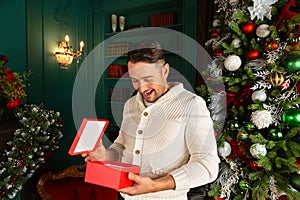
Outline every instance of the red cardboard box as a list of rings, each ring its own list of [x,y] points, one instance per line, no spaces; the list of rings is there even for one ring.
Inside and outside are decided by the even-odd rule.
[[[136,173],[134,174],[139,174],[140,167],[139,166],[113,161],[90,161],[92,162],[88,162],[86,166],[85,181],[90,183],[100,185],[106,187],[112,188],[116,190],[117,190],[134,185],[133,184],[133,180],[132,182],[128,177],[128,173],[131,172]]]
[[[118,190],[127,187],[132,186],[133,182],[128,179],[128,172],[132,172],[136,174],[139,174],[140,167],[135,165],[128,164],[114,161],[90,161],[92,162],[87,162],[85,176],[85,182],[87,182],[111,188]],[[68,152],[71,156],[86,153],[92,151],[96,148],[100,141],[108,124],[108,120],[102,119],[84,118],[80,127],[70,148]]]

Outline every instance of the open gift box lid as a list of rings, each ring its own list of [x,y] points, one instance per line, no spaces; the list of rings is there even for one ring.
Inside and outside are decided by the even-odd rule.
[[[78,130],[76,135],[70,148],[68,153],[73,156],[85,153],[92,151],[96,148],[100,141],[108,125],[109,121],[105,119],[89,118],[84,118],[79,129]]]

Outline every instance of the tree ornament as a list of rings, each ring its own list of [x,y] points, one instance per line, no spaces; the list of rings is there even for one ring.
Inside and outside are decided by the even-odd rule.
[[[247,58],[251,60],[252,60],[256,59],[260,57],[260,52],[258,50],[252,49],[254,50],[250,50],[247,55]]]
[[[217,57],[222,56],[223,55],[223,51],[221,49],[218,49],[214,50],[214,56]]]
[[[267,24],[262,24],[258,26],[256,30],[256,35],[261,38],[265,38],[270,34],[269,25]]]
[[[239,0],[229,0],[229,4],[232,6],[234,6],[238,4],[239,2]]]
[[[298,109],[294,108],[290,108],[290,109],[285,110],[282,115],[282,119],[283,123],[289,126],[292,126],[297,127],[295,126],[300,126],[300,111]]]
[[[239,183],[239,186],[242,191],[247,191],[250,187],[249,183],[245,180],[241,180]]]
[[[284,76],[279,72],[275,72],[271,74],[269,78],[270,82],[273,86],[280,86],[284,81]]]
[[[268,51],[275,50],[277,49],[279,45],[277,41],[271,40],[273,41],[267,41],[264,46],[264,50]]]
[[[277,140],[279,140],[283,138],[283,133],[275,128],[273,128],[269,130],[269,135],[270,135],[272,139]]]
[[[249,21],[242,23],[241,27],[241,31],[245,34],[249,34],[253,32],[255,29],[255,25],[252,21]]]
[[[231,44],[232,44],[234,48],[238,48],[241,47],[241,43],[242,43],[240,39],[239,38],[235,38],[232,42]]]
[[[280,195],[282,196],[278,197],[278,200],[288,200],[287,196],[285,195]]]
[[[228,70],[231,71],[235,71],[240,68],[240,67],[242,63],[242,62],[239,56],[235,55],[230,55],[225,59],[224,63],[224,67]]]
[[[246,122],[244,126],[247,131],[252,131],[256,129],[255,125],[254,124],[250,122]]]
[[[266,16],[270,21],[271,19],[271,13],[272,9],[271,5],[277,2],[279,0],[264,0],[266,1],[258,0],[253,0],[253,6],[248,7],[249,13],[250,11],[251,19],[252,20],[256,17],[261,20],[264,20],[264,16]]]
[[[223,157],[225,158],[226,157],[230,155],[231,151],[231,146],[228,142],[224,141],[224,145],[219,147],[218,148],[218,154]]]
[[[284,56],[282,60],[283,64],[287,71],[287,72],[291,73],[296,72],[300,70],[300,51],[295,51],[293,52],[292,52]]]
[[[251,97],[253,101],[257,101],[264,102],[267,98],[267,97],[266,93],[262,90],[257,90],[259,91],[255,91],[253,92]]]
[[[248,138],[249,140],[249,134],[245,132],[246,133],[238,133],[237,135],[237,139],[243,141],[247,140]]]
[[[213,30],[213,32],[212,30],[210,34],[211,38],[216,39],[220,36],[220,32],[217,30]]]
[[[220,26],[221,24],[219,19],[216,19],[214,20],[212,25],[214,26],[212,27],[216,27],[215,28]]]
[[[300,174],[293,173],[295,174],[290,174],[289,179],[289,183],[292,187],[298,191],[300,191]]]
[[[261,166],[254,161],[255,160],[250,160],[249,162],[249,166],[252,170],[256,171],[262,168],[261,167]]]
[[[274,122],[274,120],[270,111],[264,110],[256,110],[258,111],[254,111],[251,115],[251,121],[255,124],[258,129],[266,128]]]
[[[297,165],[300,167],[300,159],[297,159],[295,163]]]
[[[257,143],[252,145],[251,144],[250,151],[251,155],[256,158],[259,158],[264,156],[268,153],[267,152],[265,145]]]

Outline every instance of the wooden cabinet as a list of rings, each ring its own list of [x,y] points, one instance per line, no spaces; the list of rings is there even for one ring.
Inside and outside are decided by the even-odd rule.
[[[154,0],[150,1],[131,0],[115,4],[111,1],[104,1],[95,12],[95,22],[98,20],[99,26],[95,23],[95,43],[102,42],[104,49],[103,59],[100,66],[106,71],[101,78],[97,89],[96,104],[97,116],[101,118],[107,118],[110,122],[105,135],[112,141],[117,137],[119,128],[121,124],[124,103],[134,92],[130,80],[126,71],[126,54],[130,45],[142,40],[154,40],[160,42],[166,52],[166,59],[171,68],[170,71],[169,81],[179,81],[184,83],[187,88],[195,88],[195,71],[184,58],[184,54],[182,50],[185,46],[182,34],[192,38],[196,38],[196,26],[197,22],[196,18],[197,0]],[[125,29],[121,32],[119,26],[119,21],[117,21],[117,27],[116,32],[112,32],[111,19],[112,14],[117,15],[117,19],[121,16],[125,16]],[[99,38],[96,37],[99,33]]]

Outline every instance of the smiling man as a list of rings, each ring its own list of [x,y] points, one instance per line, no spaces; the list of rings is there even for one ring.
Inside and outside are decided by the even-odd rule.
[[[124,188],[120,190],[122,196],[127,200],[187,200],[187,194],[190,188],[206,184],[215,180],[218,174],[218,168],[219,158],[217,154],[217,147],[214,135],[213,124],[205,102],[202,98],[184,89],[183,84],[176,82],[169,83],[167,80],[169,73],[169,65],[165,60],[163,49],[157,42],[151,41],[143,41],[136,44],[128,54],[128,71],[134,88],[138,91],[136,95],[130,98],[126,103],[124,108],[122,124],[118,136],[112,145],[107,150],[101,143],[95,151],[85,155],[85,161],[98,160],[113,160],[140,166],[140,175],[129,173],[128,177],[136,183],[131,187]]]

